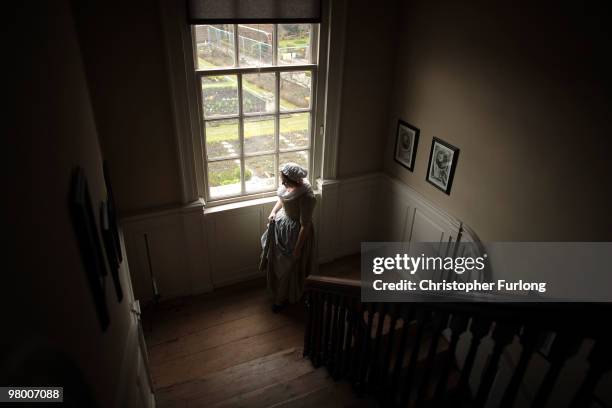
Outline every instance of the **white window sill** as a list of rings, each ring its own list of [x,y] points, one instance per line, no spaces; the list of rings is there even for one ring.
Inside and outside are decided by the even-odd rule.
[[[271,195],[273,196],[259,198],[249,199],[244,200],[230,203],[222,204],[218,204],[208,205],[204,207],[203,211],[205,215],[210,214],[227,211],[248,207],[256,206],[265,204],[274,203],[277,199],[277,195]]]
[[[227,203],[218,202],[205,204],[203,199],[199,199],[187,204],[178,206],[170,206],[146,210],[141,211],[124,215],[119,218],[122,224],[139,221],[144,219],[175,214],[183,214],[201,211],[205,215],[214,214],[244,208],[253,207],[266,204],[275,203],[278,197],[275,193],[270,193],[270,195],[262,197],[248,199]],[[314,190],[315,195],[320,196],[320,190]]]
[[[229,203],[209,203],[205,205],[203,211],[205,215],[210,214],[250,207],[272,203],[275,203],[279,197],[274,192],[269,196],[261,197],[249,199],[245,199]],[[320,190],[315,190],[313,189],[316,196],[320,196]]]

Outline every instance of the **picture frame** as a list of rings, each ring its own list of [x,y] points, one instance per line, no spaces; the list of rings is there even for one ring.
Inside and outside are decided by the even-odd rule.
[[[434,136],[433,138],[428,163],[426,181],[445,193],[450,196],[452,184],[460,150],[456,147]]]
[[[108,200],[103,202],[102,203],[100,209],[100,222],[106,255],[111,274],[111,276],[115,289],[115,291],[118,302],[121,302],[123,298],[123,292],[119,275],[120,267],[119,257],[116,251],[115,238],[111,223],[111,218],[109,208],[110,208]]]
[[[96,222],[87,180],[82,167],[76,167],[73,171],[71,183],[71,189],[69,199],[69,209],[83,264],[94,302],[99,322],[103,332],[107,329],[110,323],[110,319],[105,296],[105,278],[108,274],[101,241]]]
[[[414,166],[420,133],[420,129],[400,119],[399,118],[397,126],[396,137],[394,152],[394,160],[410,171],[414,171]]]
[[[123,257],[118,227],[118,218],[110,175],[110,171],[106,160],[103,160],[103,172],[105,184],[107,192],[107,211],[109,226],[114,244],[115,250],[119,264],[123,263]]]

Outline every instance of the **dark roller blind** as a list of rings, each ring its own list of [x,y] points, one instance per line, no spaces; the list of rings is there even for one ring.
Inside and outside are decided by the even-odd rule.
[[[187,0],[188,21],[192,24],[216,24],[239,23],[321,23],[321,0]]]

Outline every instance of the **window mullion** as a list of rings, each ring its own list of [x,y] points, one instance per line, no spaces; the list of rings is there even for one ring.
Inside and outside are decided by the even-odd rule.
[[[272,54],[273,58],[272,59],[272,63],[274,66],[278,65],[278,24],[274,24],[273,27],[272,44],[273,50],[272,48],[273,53]]]
[[[280,165],[279,160],[279,153],[280,145],[279,147],[280,124],[280,72],[276,71],[275,74],[275,152],[274,156],[275,176],[275,188],[278,188],[278,182],[280,175],[278,174]],[[274,25],[276,33],[277,25]]]
[[[238,67],[239,65],[239,39],[238,24],[234,24],[234,67]]]
[[[245,187],[245,174],[244,151],[244,127],[243,104],[243,97],[242,74],[238,74],[238,99],[239,121],[239,132],[240,154],[240,174],[241,190],[241,194],[244,195],[246,190]]]
[[[318,26],[311,24],[310,27],[310,34],[309,39],[310,45],[309,52],[310,54],[308,60],[311,64],[318,64],[318,59],[315,61],[316,56],[318,56],[318,41],[314,41],[319,38],[318,37]],[[315,30],[317,30],[317,33],[315,33]]]

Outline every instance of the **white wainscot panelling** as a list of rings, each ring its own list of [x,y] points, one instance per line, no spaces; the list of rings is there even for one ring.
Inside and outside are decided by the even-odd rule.
[[[162,301],[181,296],[193,295],[206,292],[218,287],[264,275],[257,270],[261,249],[260,239],[266,227],[267,218],[276,202],[276,197],[206,208],[199,204],[123,219],[122,226],[125,233],[128,259],[136,298],[145,304],[154,298],[152,278],[155,280]],[[314,217],[316,230],[321,211],[317,207]]]
[[[375,174],[367,176],[344,180],[340,184],[339,188],[337,217],[335,222],[332,222],[331,227],[338,230],[338,239],[337,256],[342,256],[361,252],[361,242],[373,241],[375,239],[372,226],[373,212],[374,208],[373,203],[373,198],[374,186],[379,174]]]
[[[404,241],[406,227],[409,226],[409,216],[412,208],[407,200],[403,200],[396,197],[396,192],[390,187],[388,183],[378,183],[375,192],[372,217],[370,221],[376,242],[397,242]]]
[[[126,250],[136,298],[145,303],[154,298],[152,278],[154,278],[162,300],[204,292],[212,289],[209,265],[207,258],[208,249],[204,234],[202,222],[202,205],[196,205],[124,219],[122,225],[126,239]]]
[[[209,244],[211,251],[211,278],[214,287],[226,285],[260,275],[257,269],[259,257],[261,252],[260,238],[265,226],[267,213],[264,217],[264,206],[254,206],[220,212],[205,216],[205,222]]]
[[[318,214],[318,223],[315,223],[315,228],[318,226],[316,231],[317,235],[319,262],[327,262],[332,260],[336,257],[337,251],[337,231],[338,207],[339,185],[339,181],[323,181],[319,180],[318,186],[321,193],[317,203],[316,211]]]
[[[417,242],[432,242],[439,243],[443,241],[446,234],[444,229],[428,217],[421,211],[415,208],[413,217],[412,230],[409,240]]]
[[[449,254],[460,234],[461,222],[440,210],[414,190],[405,184],[381,173],[377,189],[380,203],[378,206],[380,213],[373,222],[378,223],[377,236],[378,241],[395,241],[439,243],[438,251],[443,255]]]

